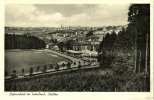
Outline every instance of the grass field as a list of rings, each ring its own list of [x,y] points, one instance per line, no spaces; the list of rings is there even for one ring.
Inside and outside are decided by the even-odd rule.
[[[17,51],[5,51],[5,69],[8,73],[9,76],[12,72],[14,68],[17,72],[17,74],[20,74],[23,67],[25,71],[25,73],[29,73],[30,66],[31,68],[32,66],[35,72],[36,70],[36,66],[40,66],[40,70],[43,70],[43,66],[46,65],[48,70],[51,63],[53,66],[56,66],[59,61],[70,61],[59,56],[55,55],[54,54],[41,51],[37,50],[17,50],[19,51],[15,50]]]

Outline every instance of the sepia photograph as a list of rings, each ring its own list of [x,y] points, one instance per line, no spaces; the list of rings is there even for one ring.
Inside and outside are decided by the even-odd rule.
[[[125,3],[123,4],[119,3],[113,4],[107,3],[101,4],[96,4],[5,4],[5,12],[4,41],[4,92],[53,92],[51,91],[60,92],[151,92],[151,82],[154,80],[150,80],[151,75],[150,62],[151,57],[150,52],[150,35],[151,37],[150,28],[150,3]]]

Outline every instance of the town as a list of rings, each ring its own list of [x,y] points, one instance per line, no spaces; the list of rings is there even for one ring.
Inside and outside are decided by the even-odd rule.
[[[93,63],[97,63],[97,57],[98,53],[97,53],[100,42],[102,41],[104,36],[108,33],[110,34],[113,32],[117,33],[122,30],[122,29],[127,27],[127,25],[119,26],[112,26],[94,27],[79,27],[81,26],[74,27],[68,26],[70,27],[65,27],[61,25],[60,27],[5,27],[6,32],[4,33],[7,34],[12,34],[23,35],[27,35],[34,36],[45,41],[46,45],[46,49],[52,50],[63,53],[68,54],[71,56],[75,56],[76,57],[81,58],[84,60],[89,60],[95,62]]]

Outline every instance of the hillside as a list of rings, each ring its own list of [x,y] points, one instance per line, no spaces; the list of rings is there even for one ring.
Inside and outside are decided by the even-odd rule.
[[[121,84],[120,85],[119,80],[123,79],[118,77],[119,76],[115,76],[113,71],[109,69],[105,69],[103,70],[99,68],[93,68],[91,69],[83,69],[72,71],[67,71],[65,72],[52,74],[40,75],[29,78],[25,78],[14,80],[5,80],[5,91],[49,91],[59,91],[78,92],[80,91],[85,92],[83,91],[92,92],[92,91],[99,92],[103,92],[130,91],[140,91],[141,88],[143,92],[144,91],[148,91],[144,89],[146,88],[146,85],[142,83],[138,83],[143,76],[144,76],[143,72],[142,74],[135,75],[133,74],[129,76],[131,76],[131,80],[127,80],[127,83],[125,84]],[[136,82],[133,80],[137,80]]]
[[[72,71],[65,73],[55,74],[57,75],[49,74],[44,76],[32,77],[32,78],[13,80],[5,81],[5,91],[114,91],[113,85],[115,84],[111,84],[113,83],[109,81],[112,81],[107,79],[112,76],[108,73],[112,73],[108,70],[105,70],[103,71],[97,68],[98,69],[80,70],[76,71]],[[111,88],[108,88],[109,87]]]

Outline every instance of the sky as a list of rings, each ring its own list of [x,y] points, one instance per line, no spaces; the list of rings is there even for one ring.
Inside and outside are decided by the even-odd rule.
[[[98,26],[109,26],[124,25],[128,23],[127,21],[128,15],[128,9],[130,5],[131,4],[6,4],[5,7],[5,26],[19,27],[58,27],[62,25],[65,26],[87,26],[91,27]]]

